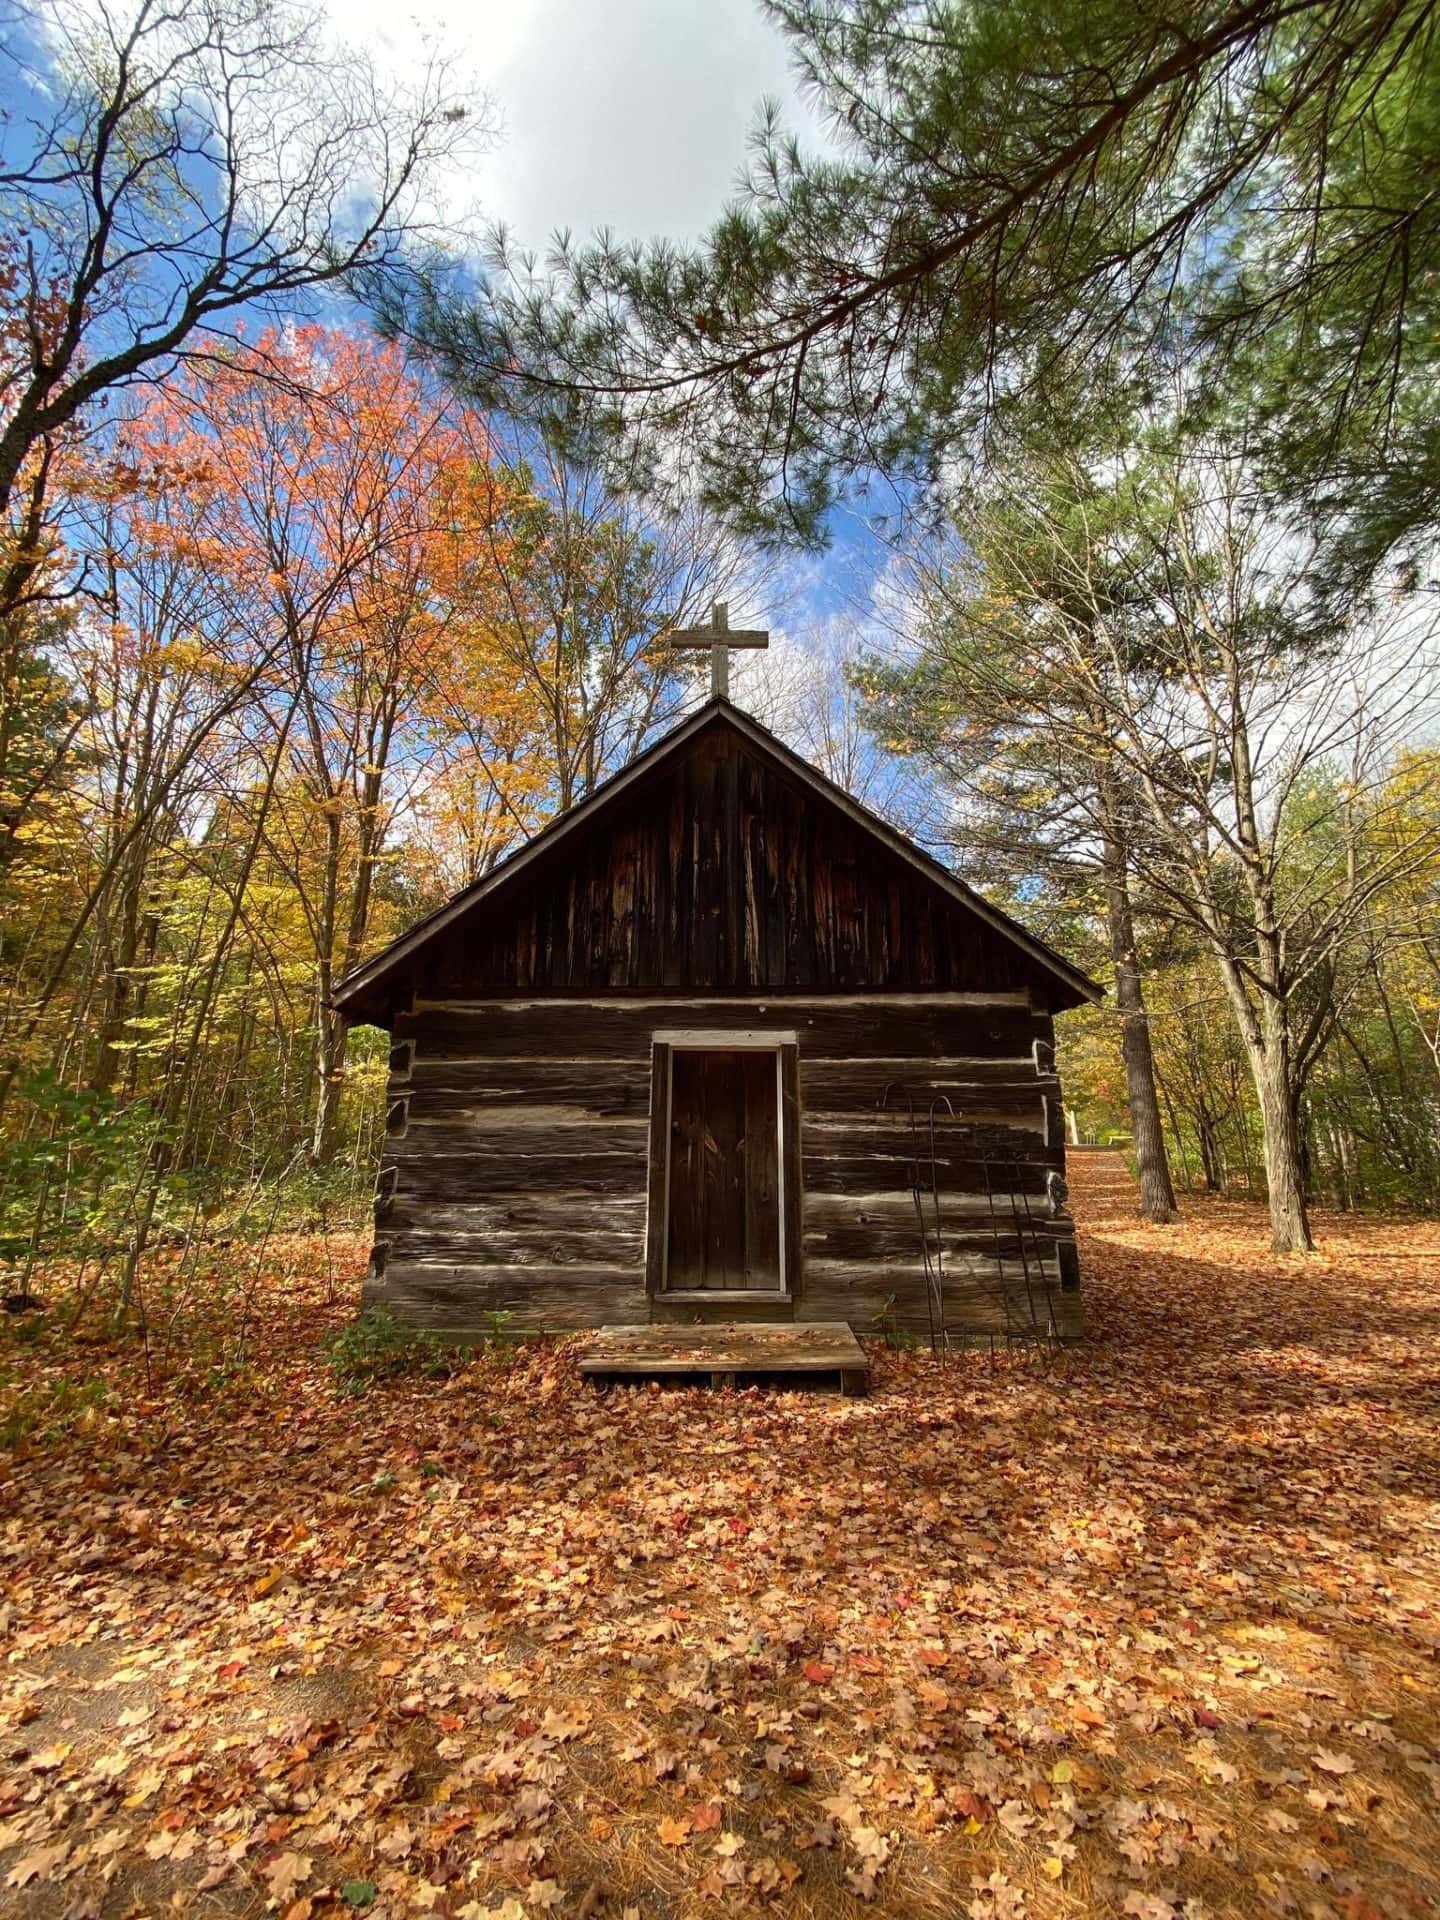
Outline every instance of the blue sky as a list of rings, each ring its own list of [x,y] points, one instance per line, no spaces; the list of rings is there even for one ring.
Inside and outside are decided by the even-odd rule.
[[[437,0],[413,0],[402,15],[383,0],[325,0],[336,37],[372,57],[379,71],[404,82],[438,50],[450,66],[450,90],[487,106],[470,120],[495,132],[451,168],[435,191],[437,215],[471,230],[502,222],[524,248],[539,251],[561,229],[584,238],[604,226],[623,238],[697,239],[713,223],[735,191],[762,103],[778,101],[786,121],[811,146],[824,143],[825,129],[795,85],[787,43],[754,0],[474,0],[462,13]],[[731,608],[736,620],[771,628],[774,652],[822,664],[833,682],[845,657],[892,644],[893,636],[873,615],[873,598],[892,556],[856,509],[841,509],[832,518],[832,548],[823,555],[793,556],[775,565],[763,591]],[[29,76],[12,66],[0,70],[0,107],[11,110],[16,133],[25,124],[27,103],[14,96],[29,81],[37,88],[36,109],[45,117],[47,51],[36,43]],[[53,0],[69,36],[83,40],[108,0]],[[129,20],[132,0],[113,0],[115,19]],[[791,662],[776,658],[777,686],[785,682]]]
[[[539,251],[562,228],[584,237],[605,226],[624,238],[698,239],[734,193],[762,102],[778,100],[787,121],[811,146],[824,143],[825,129],[795,85],[788,44],[755,0],[467,0],[411,0],[398,12],[391,0],[323,0],[338,38],[371,54],[381,72],[405,79],[437,49],[446,55],[455,89],[489,106],[474,118],[497,129],[442,185],[440,213],[468,227],[501,221],[524,247]],[[796,631],[841,615],[864,616],[872,586],[888,555],[855,511],[834,516],[832,551],[820,562],[808,557],[786,568],[772,607],[746,611]],[[20,74],[10,66],[0,69],[0,104],[23,126],[28,103],[15,97]],[[78,32],[110,0],[55,0]],[[44,92],[45,54],[38,46],[32,74]],[[116,19],[129,18],[129,0],[113,0]]]

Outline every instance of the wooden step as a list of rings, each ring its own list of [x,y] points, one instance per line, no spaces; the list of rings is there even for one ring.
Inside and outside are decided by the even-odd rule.
[[[865,1353],[847,1322],[761,1324],[728,1322],[699,1326],[603,1326],[594,1335],[579,1360],[580,1371],[597,1382],[625,1377],[708,1376],[712,1386],[734,1384],[739,1378],[834,1376],[844,1395],[864,1392],[869,1371]]]

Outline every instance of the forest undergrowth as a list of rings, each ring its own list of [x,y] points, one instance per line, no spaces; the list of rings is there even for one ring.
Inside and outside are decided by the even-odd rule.
[[[6,1655],[0,1714],[0,1912],[23,1917],[483,1915],[612,1920],[729,1913],[1019,1916],[1273,1914],[1376,1920],[1440,1911],[1440,1223],[1322,1214],[1317,1256],[1271,1254],[1260,1205],[1193,1201],[1179,1227],[1141,1226],[1120,1161],[1092,1154],[1073,1168],[1091,1341],[1058,1362],[875,1350],[869,1398],[670,1388],[595,1393],[575,1372],[572,1342],[494,1348],[457,1372],[344,1391],[324,1344],[356,1311],[362,1237],[276,1236],[259,1265],[237,1244],[153,1294],[149,1342],[67,1338],[61,1273],[43,1315],[6,1316],[0,1408],[9,1425],[0,1501]]]

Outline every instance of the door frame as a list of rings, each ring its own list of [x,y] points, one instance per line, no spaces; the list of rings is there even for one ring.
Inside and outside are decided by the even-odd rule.
[[[800,1220],[800,1125],[797,1034],[794,1029],[659,1029],[652,1036],[651,1094],[647,1176],[646,1291],[654,1300],[692,1304],[791,1303],[796,1299],[801,1275]],[[773,1052],[776,1062],[778,1195],[779,1199],[779,1287],[758,1289],[671,1289],[667,1286],[670,1212],[670,1149],[673,1095],[673,1056],[676,1051],[743,1051]]]

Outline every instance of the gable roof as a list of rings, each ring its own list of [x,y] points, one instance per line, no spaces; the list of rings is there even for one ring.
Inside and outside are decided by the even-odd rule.
[[[1056,981],[1068,1006],[1102,999],[1104,990],[1047,944],[972,889],[937,860],[805,761],[762,725],[723,698],[716,696],[592,791],[587,798],[551,822],[486,875],[422,918],[378,954],[350,972],[334,991],[334,1005],[354,1020],[377,1015],[409,962],[480,903],[504,893],[518,877],[570,837],[577,834],[624,793],[713,729],[729,728],[755,751],[848,817],[850,821],[1026,956]]]

